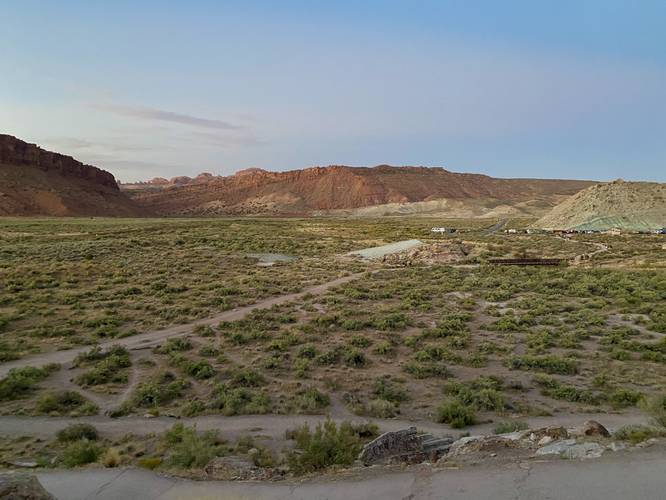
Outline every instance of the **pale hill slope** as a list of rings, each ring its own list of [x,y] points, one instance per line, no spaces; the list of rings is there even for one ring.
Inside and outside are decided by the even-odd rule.
[[[626,182],[620,180],[609,183],[598,184],[581,191],[558,205],[533,225],[545,229],[593,229],[602,230],[614,227],[629,230],[642,230],[666,227],[666,184],[646,182]]]

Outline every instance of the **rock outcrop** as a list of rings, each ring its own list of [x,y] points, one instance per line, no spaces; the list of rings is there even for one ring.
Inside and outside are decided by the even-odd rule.
[[[117,191],[119,188],[113,175],[108,172],[93,166],[84,164],[69,156],[47,151],[34,144],[27,143],[9,135],[0,135],[0,164],[7,165],[35,167],[46,172],[51,172],[66,177],[89,181],[95,184]]]
[[[307,215],[391,204],[409,204],[439,200],[472,201],[494,207],[503,204],[513,205],[534,202],[541,207],[542,211],[593,183],[586,181],[571,181],[528,179],[499,179],[477,174],[454,173],[439,167],[396,167],[381,165],[373,168],[340,166],[317,167],[283,172],[271,172],[260,169],[247,169],[228,177],[200,176],[185,183],[179,179],[173,179],[166,185],[152,182],[147,185],[134,184],[123,186],[140,204],[159,214],[168,215],[201,215],[285,214]]]
[[[499,462],[522,460],[540,457],[559,457],[569,459],[584,459],[597,458],[607,451],[615,452],[624,449],[625,445],[612,440],[612,436],[606,428],[598,422],[590,420],[577,427],[569,429],[559,426],[551,426],[518,431],[497,435],[479,435],[462,437],[456,440],[448,436],[438,438],[428,434],[419,433],[415,427],[384,433],[363,447],[357,459],[364,465],[415,464],[425,462],[435,463],[440,466],[471,464],[494,461]]]
[[[8,135],[0,135],[0,215],[95,216],[140,216],[148,213],[120,190],[113,175],[96,167],[84,164],[71,157],[44,150],[34,144],[30,144]]]
[[[436,438],[428,434],[420,434],[414,426],[406,429],[384,433],[365,445],[359,455],[358,460],[367,465],[394,463],[418,463],[427,460],[434,462],[448,451],[454,439],[450,437]]]
[[[39,482],[36,476],[30,474],[16,473],[4,473],[0,475],[0,498],[7,500],[55,500],[55,497],[48,493]]]

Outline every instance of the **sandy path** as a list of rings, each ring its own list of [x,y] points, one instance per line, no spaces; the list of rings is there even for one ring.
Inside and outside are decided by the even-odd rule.
[[[574,240],[560,236],[555,237],[567,242],[574,243],[582,243],[593,246],[597,249],[594,251],[576,255],[570,262],[571,264],[576,266],[581,264],[584,261],[588,261],[595,255],[604,252],[608,250],[608,246],[606,244],[594,242],[586,241],[582,241]]]
[[[50,438],[59,430],[73,423],[88,423],[95,426],[103,436],[118,437],[130,433],[141,435],[165,431],[178,421],[190,426],[195,424],[198,430],[218,430],[223,438],[232,439],[245,435],[264,436],[273,439],[284,439],[285,431],[306,423],[312,427],[330,417],[326,415],[281,415],[269,414],[236,416],[209,415],[187,418],[156,417],[152,418],[137,416],[114,418],[99,415],[90,417],[0,416],[0,435],[19,436],[32,436],[44,438]],[[545,417],[528,417],[520,420],[528,423],[531,428],[555,425],[574,428],[589,419],[597,420],[612,431],[629,424],[644,424],[649,421],[649,417],[637,412],[629,412],[624,414],[562,414]],[[473,426],[460,430],[455,430],[446,425],[424,420],[388,419],[368,419],[351,415],[332,416],[333,421],[339,422],[347,420],[357,423],[372,422],[378,425],[382,432],[403,429],[414,425],[420,430],[437,435],[457,435],[467,432],[477,435],[492,434],[495,423],[487,423]]]
[[[356,273],[305,289],[301,292],[274,297],[262,300],[251,305],[223,312],[212,317],[195,321],[187,324],[177,325],[164,329],[151,331],[129,337],[107,341],[97,344],[104,349],[114,345],[120,345],[130,349],[151,347],[160,343],[169,338],[187,335],[198,325],[216,325],[222,321],[235,321],[243,318],[254,310],[265,309],[299,299],[307,294],[318,295],[324,293],[329,289],[350,282],[360,277],[365,273]],[[21,359],[0,364],[0,377],[6,376],[10,369],[19,367],[32,366],[41,366],[51,363],[65,364],[73,361],[78,354],[90,350],[91,345],[77,348],[25,357]]]

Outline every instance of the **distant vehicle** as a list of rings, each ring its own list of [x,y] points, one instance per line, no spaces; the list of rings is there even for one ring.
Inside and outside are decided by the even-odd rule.
[[[451,228],[439,227],[433,227],[432,229],[431,227],[431,232],[435,233],[446,234],[451,234],[456,232],[456,229]]]
[[[665,228],[661,228],[661,229],[657,231],[657,234],[666,234],[666,226]]]

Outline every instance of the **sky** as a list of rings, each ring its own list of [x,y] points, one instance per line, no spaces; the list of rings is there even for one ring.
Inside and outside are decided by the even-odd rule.
[[[481,0],[191,1],[3,0],[0,4],[0,131],[109,170],[122,182],[209,172],[224,175],[249,167],[284,170],[331,164],[370,166],[379,164],[441,166],[453,171],[483,173],[498,177],[613,179],[666,181],[666,2],[662,0]]]

